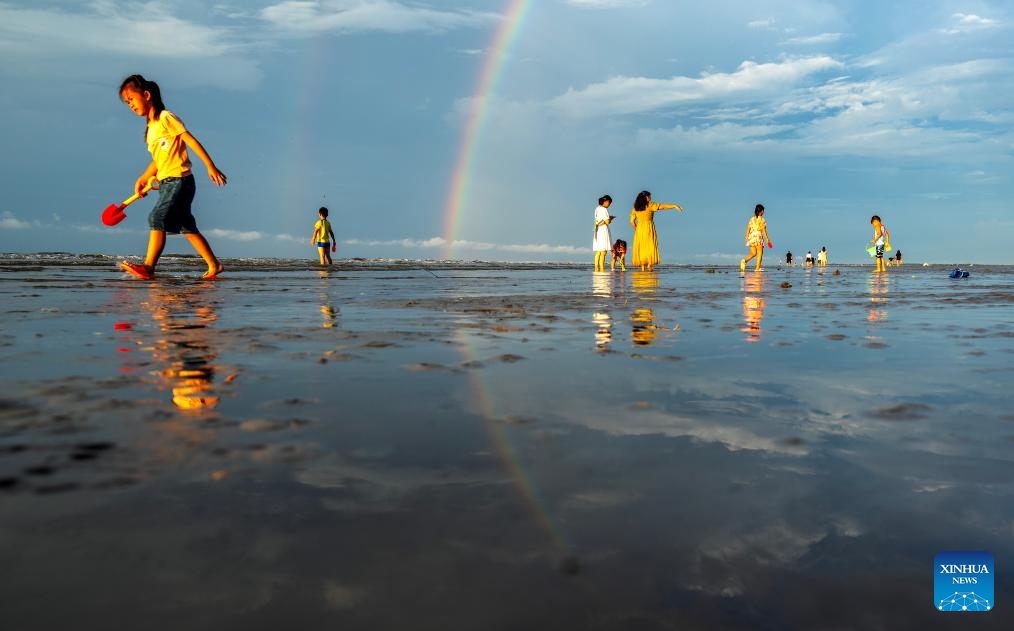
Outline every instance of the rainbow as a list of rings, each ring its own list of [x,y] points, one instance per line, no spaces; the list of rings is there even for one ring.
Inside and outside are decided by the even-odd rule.
[[[470,101],[465,125],[458,148],[457,156],[451,178],[448,196],[445,204],[443,236],[445,243],[442,258],[449,259],[457,236],[461,212],[468,193],[468,186],[480,142],[480,136],[489,113],[498,82],[502,76],[508,57],[508,49],[515,40],[529,8],[533,4],[532,0],[507,0],[503,18],[486,53],[479,75],[477,87]]]
[[[477,85],[470,102],[445,205],[443,236],[445,241],[442,258],[450,258],[456,239],[483,128],[488,117],[499,80],[503,76],[510,47],[517,37],[532,0],[507,0],[503,18],[486,53],[479,75]],[[543,499],[536,482],[522,464],[494,404],[493,389],[485,381],[482,369],[469,371],[469,398],[482,422],[492,449],[535,521],[545,533],[561,558],[567,558],[574,552],[574,546],[567,538]],[[457,333],[464,363],[469,364],[477,359],[477,349],[470,335],[462,328]]]
[[[535,522],[546,534],[559,561],[574,556],[576,548],[572,541],[568,538],[548,507],[539,490],[537,482],[522,465],[521,459],[511,441],[503,421],[494,404],[493,390],[486,382],[483,376],[484,368],[469,369],[469,398],[481,420],[490,445],[500,463]],[[463,329],[458,329],[456,335],[464,365],[480,361],[477,347],[470,334]]]

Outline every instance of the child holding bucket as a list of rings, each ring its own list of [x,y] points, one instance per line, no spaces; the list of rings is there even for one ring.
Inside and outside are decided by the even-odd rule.
[[[890,239],[889,232],[878,215],[873,215],[870,221],[874,229],[874,237],[870,241],[875,249],[875,255],[876,263],[875,272],[886,272],[886,263],[884,259],[884,250],[890,248],[889,243]]]
[[[216,166],[200,142],[187,130],[182,121],[164,106],[158,84],[139,75],[130,75],[121,84],[118,95],[133,113],[146,119],[145,139],[153,160],[135,182],[135,192],[143,197],[148,181],[155,177],[159,182],[159,199],[148,218],[150,231],[144,264],[134,264],[127,261],[121,262],[120,268],[138,278],[151,279],[165,245],[166,234],[183,234],[208,266],[202,278],[215,279],[224,269],[204,237],[198,230],[191,209],[196,187],[187,150],[189,148],[202,160],[213,183],[222,186],[226,184],[226,176]]]

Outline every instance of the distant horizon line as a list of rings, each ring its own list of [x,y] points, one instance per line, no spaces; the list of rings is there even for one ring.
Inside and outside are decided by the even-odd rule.
[[[588,265],[593,267],[593,261],[577,260],[449,258],[443,259],[407,257],[373,257],[349,256],[339,258],[335,256],[334,261],[364,261],[368,262],[407,261],[421,263],[483,263],[500,264],[504,263],[525,264]],[[75,257],[138,258],[139,254],[113,254],[98,252],[75,252],[60,250],[48,251],[17,252],[11,251],[0,252],[0,257],[62,256]],[[903,267],[970,266],[1014,266],[1014,263],[952,262],[938,262],[920,261],[903,263]],[[726,267],[736,269],[739,264],[730,262],[671,262],[663,261],[654,267]],[[311,262],[316,261],[314,257],[276,256],[219,256],[220,259],[229,260],[300,261],[305,260]],[[830,263],[825,267],[832,268],[836,266],[859,267],[873,266],[872,259],[868,262],[844,262]],[[165,253],[162,259],[200,259],[195,253]],[[796,268],[807,268],[802,264],[786,265],[780,262],[767,265],[767,269]],[[639,271],[635,265],[629,264],[627,271]],[[820,269],[815,264],[812,269]]]

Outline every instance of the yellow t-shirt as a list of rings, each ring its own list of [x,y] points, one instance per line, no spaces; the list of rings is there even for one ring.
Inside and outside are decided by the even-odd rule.
[[[164,110],[157,121],[150,121],[147,127],[146,139],[149,151],[157,168],[156,177],[160,180],[169,177],[183,177],[191,173],[192,164],[189,159],[185,143],[181,137],[187,131],[183,122],[175,115],[168,110]]]
[[[330,241],[331,225],[327,219],[319,219],[315,224],[316,241],[320,243],[329,243]]]

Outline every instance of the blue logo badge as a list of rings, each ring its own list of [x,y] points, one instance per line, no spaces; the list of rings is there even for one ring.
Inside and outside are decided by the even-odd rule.
[[[979,551],[962,552],[958,551],[939,552],[934,561],[934,597],[936,609],[940,611],[975,612],[991,611],[995,605],[994,600],[994,558],[990,553]]]

